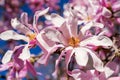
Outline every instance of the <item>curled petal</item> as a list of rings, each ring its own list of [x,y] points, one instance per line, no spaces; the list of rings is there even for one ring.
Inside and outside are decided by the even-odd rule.
[[[21,14],[21,23],[24,24],[28,24],[28,14],[24,12],[24,13]]]
[[[113,45],[112,41],[107,37],[105,36],[94,36],[93,37],[89,37],[89,38],[84,40],[79,44],[82,46],[89,45],[90,44],[96,46],[103,46],[108,47]]]
[[[37,31],[38,32],[37,26],[37,22],[39,18],[39,17],[44,15],[48,12],[49,8],[46,8],[48,9],[37,11],[36,10],[33,21],[33,26],[36,32]]]
[[[5,53],[5,54],[2,59],[2,63],[4,64],[8,63],[11,59],[12,57],[13,51],[9,50]]]
[[[31,33],[31,30],[19,21],[18,22],[17,18],[13,18],[15,19],[11,19],[11,24],[13,28],[20,32],[24,34]]]
[[[83,50],[87,51],[90,55],[92,57],[93,63],[93,67],[97,70],[103,72],[104,71],[103,62],[94,54],[96,53],[90,50],[91,49],[83,48]]]
[[[0,39],[5,40],[11,40],[9,39],[18,40],[23,40],[28,42],[29,39],[25,36],[23,35],[21,35],[17,33],[12,30],[8,30],[0,34]]]
[[[111,11],[106,8],[103,8],[102,15],[107,18],[110,18],[112,15]]]
[[[82,34],[84,35],[86,31],[92,27],[93,26],[93,22],[88,22],[90,23],[84,24],[86,25],[82,27],[81,30]]]

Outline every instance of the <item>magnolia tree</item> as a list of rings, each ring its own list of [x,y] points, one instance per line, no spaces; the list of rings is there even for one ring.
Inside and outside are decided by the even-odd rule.
[[[120,37],[120,1],[118,0],[71,0],[70,2],[64,5],[63,17],[58,14],[54,13],[48,14],[50,10],[50,8],[49,7],[45,9],[37,11],[36,11],[34,15],[32,25],[29,21],[28,14],[24,12],[21,15],[19,19],[15,18],[11,19],[11,26],[15,29],[13,30],[7,30],[1,33],[0,35],[0,39],[5,40],[22,40],[26,43],[18,45],[11,50],[6,51],[6,52],[1,60],[2,64],[0,66],[0,71],[8,70],[7,76],[7,80],[21,80],[26,77],[33,75],[33,79],[43,80],[38,77],[40,76],[44,76],[44,80],[120,80],[120,41],[119,43]],[[35,47],[35,46],[39,46],[42,50],[40,54],[36,55],[31,54],[30,48],[31,49]],[[40,25],[38,24],[39,18],[44,15],[45,21],[46,26]],[[37,68],[41,68],[44,64],[44,67],[49,66],[53,66],[46,70],[43,68],[43,73],[37,70]],[[45,73],[49,72],[49,69],[53,71],[48,75],[42,75]],[[28,73],[30,72],[31,74]]]

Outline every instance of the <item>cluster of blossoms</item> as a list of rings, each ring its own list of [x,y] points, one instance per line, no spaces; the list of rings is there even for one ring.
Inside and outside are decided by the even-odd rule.
[[[43,74],[41,73],[36,71],[33,63],[43,64],[49,66],[48,63],[51,58],[51,56],[57,55],[57,57],[55,61],[55,66],[53,74],[52,72],[53,80],[120,80],[119,74],[120,76],[120,44],[119,39],[120,41],[120,27],[119,29],[120,23],[120,1],[118,0],[74,0],[64,5],[64,9],[63,16],[61,16],[55,13],[50,14],[52,15],[47,14],[49,10],[49,8],[43,9],[45,10],[36,11],[33,18],[33,23],[29,24],[28,18],[28,14],[26,13],[22,13],[19,21],[17,18],[11,19],[11,26],[18,31],[11,30],[7,30],[1,33],[0,35],[0,39],[5,40],[22,40],[26,42],[26,44],[22,44],[17,46],[12,50],[8,50],[3,57],[1,61],[3,64],[0,65],[0,71],[3,71],[9,69],[9,74],[8,72],[7,80],[12,80],[16,79],[19,80],[25,77],[26,77],[28,71],[32,73],[34,76],[38,76]],[[34,47],[39,46],[42,50],[42,52],[38,55],[33,55],[30,53],[30,49]],[[38,21],[40,16],[44,16],[47,20],[45,22],[47,26],[43,27],[38,25]],[[59,77],[60,73],[60,68],[64,69],[63,73],[67,73],[66,74]],[[60,67],[60,63],[64,64],[64,66]]]

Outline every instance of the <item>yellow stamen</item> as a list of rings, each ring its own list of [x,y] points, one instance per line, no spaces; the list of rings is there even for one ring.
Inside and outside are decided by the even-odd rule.
[[[36,34],[35,33],[31,33],[26,35],[28,36],[30,40],[34,40],[36,36]]]
[[[71,39],[70,37],[68,44],[73,47],[79,46],[78,45],[80,41],[78,38],[74,37],[72,37]]]
[[[88,21],[92,20],[92,17],[89,16],[84,20]]]

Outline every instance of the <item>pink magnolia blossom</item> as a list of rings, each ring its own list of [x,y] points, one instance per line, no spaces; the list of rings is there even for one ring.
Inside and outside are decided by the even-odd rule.
[[[13,51],[9,50],[6,52],[2,59],[2,63],[4,63],[0,65],[0,71],[4,71],[5,70],[10,69],[10,72],[8,74],[7,80],[16,79],[20,79],[26,76],[28,67],[31,67],[29,65],[30,63],[26,60],[28,59],[21,59],[19,58],[22,53],[27,53],[25,54],[29,53],[28,54],[31,52],[26,52],[26,48],[25,50],[24,46],[19,46],[15,47],[15,49]],[[35,72],[32,66],[31,70],[33,70]],[[27,55],[26,58],[30,56],[28,55]],[[35,74],[37,73],[32,73]]]
[[[12,27],[18,31],[19,33],[15,32],[16,31],[10,30],[8,30],[0,34],[0,39],[5,40],[23,40],[27,42],[28,43],[24,45],[20,45],[20,47],[15,47],[15,49],[13,51],[9,50],[6,52],[2,59],[2,63],[1,68],[0,70],[4,70],[9,68],[11,67],[10,73],[8,75],[8,80],[14,79],[15,78],[19,78],[17,79],[25,77],[27,73],[26,73],[28,69],[34,76],[36,76],[36,72],[33,67],[29,60],[31,56],[30,51],[29,49],[35,45],[36,45],[36,35],[39,33],[38,28],[37,22],[38,18],[48,12],[48,8],[42,11],[37,11],[34,16],[33,24],[28,24],[28,18],[27,13],[22,13],[21,18],[21,22],[17,20],[17,18],[11,20],[11,23]],[[3,66],[7,66],[6,65],[10,67],[5,67]],[[21,33],[23,33],[21,34],[18,34]],[[22,34],[24,34],[23,36]]]
[[[74,56],[76,61],[79,66],[86,66],[88,62],[89,58],[89,54],[92,58],[93,64],[92,64],[95,69],[99,71],[104,71],[103,64],[101,60],[99,59],[97,55],[88,45],[92,45],[97,47],[101,46],[105,47],[112,46],[112,42],[108,37],[100,35],[93,35],[89,37],[86,36],[88,35],[83,35],[84,33],[87,29],[83,32],[83,30],[82,28],[87,28],[85,27],[92,26],[88,24],[84,25],[85,26],[80,29],[78,29],[77,23],[78,19],[73,17],[71,23],[67,23],[63,18],[59,16],[56,17],[52,19],[55,19],[52,21],[57,21],[59,18],[58,26],[56,27],[51,26],[43,29],[37,36],[37,41],[38,39],[39,44],[43,51],[44,52],[43,55],[38,62],[42,64],[46,64],[48,59],[49,59],[49,56],[59,48],[62,48],[59,58],[56,61],[56,71],[54,72],[57,72],[57,67],[61,58],[65,55],[66,67],[68,70],[68,65],[71,60],[71,57]],[[68,73],[69,75],[69,70]],[[64,22],[62,21],[64,20]]]

